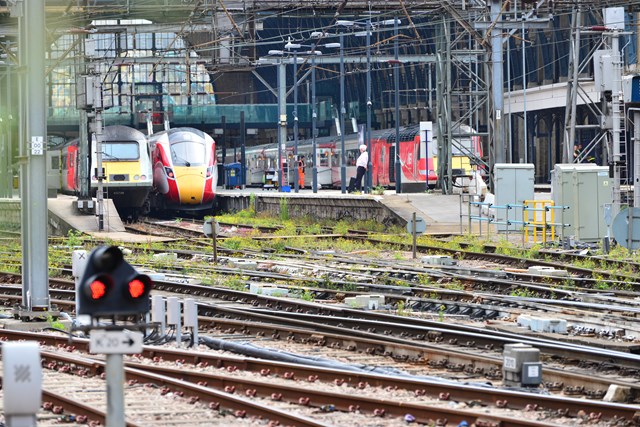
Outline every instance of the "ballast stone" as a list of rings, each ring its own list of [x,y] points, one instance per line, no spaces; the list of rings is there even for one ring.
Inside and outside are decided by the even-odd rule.
[[[631,396],[631,388],[627,386],[623,386],[614,384],[611,384],[608,389],[608,390],[603,399],[603,401],[608,402],[616,402],[623,403],[628,402]]]

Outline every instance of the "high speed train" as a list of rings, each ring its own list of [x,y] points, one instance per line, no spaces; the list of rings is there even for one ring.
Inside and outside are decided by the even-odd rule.
[[[104,127],[101,144],[102,149],[103,187],[105,197],[112,199],[121,216],[135,216],[148,210],[148,197],[152,189],[152,174],[150,152],[146,135],[140,131],[126,126],[115,125]],[[63,193],[76,195],[80,188],[79,164],[81,160],[78,155],[79,151],[79,140],[75,139],[63,144],[60,148],[61,189]],[[94,197],[98,185],[96,152],[92,147],[91,164],[86,166],[90,173],[90,191]],[[94,135],[92,143],[94,148],[96,143]]]
[[[153,190],[151,200],[152,209],[159,210],[202,212],[212,209],[214,200],[217,181],[217,165],[215,151],[215,142],[211,136],[195,128],[182,127],[156,133],[148,137],[149,147],[151,151],[153,174]]]

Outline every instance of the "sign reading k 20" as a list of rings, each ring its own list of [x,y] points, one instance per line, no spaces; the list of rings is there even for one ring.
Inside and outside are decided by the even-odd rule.
[[[99,354],[136,354],[142,352],[143,342],[143,336],[142,332],[124,330],[120,331],[92,330],[90,337],[90,353]]]

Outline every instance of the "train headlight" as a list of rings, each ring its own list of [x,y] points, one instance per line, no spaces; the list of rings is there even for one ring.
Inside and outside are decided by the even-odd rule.
[[[141,181],[142,180],[146,180],[147,179],[146,174],[145,176],[144,174],[140,176]]]
[[[140,179],[140,176],[136,174],[137,175],[134,175],[133,179],[137,181],[138,180]]]
[[[173,171],[170,167],[164,167],[166,176],[170,179],[175,180],[175,175]]]

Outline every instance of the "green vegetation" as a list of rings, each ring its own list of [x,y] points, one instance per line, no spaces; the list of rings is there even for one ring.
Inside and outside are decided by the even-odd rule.
[[[55,320],[51,315],[47,315],[47,323],[48,323],[50,327],[63,331],[66,329],[64,324],[56,318]]]
[[[396,314],[399,316],[409,316],[412,312],[411,308],[406,308],[406,304],[405,301],[398,301],[396,308]]]
[[[83,234],[81,231],[75,230],[69,230],[67,234],[67,238],[65,244],[67,246],[71,248],[75,247],[79,247],[83,244],[83,240],[82,238]]]
[[[379,186],[379,185],[372,188],[372,194],[377,195],[383,195],[385,190],[386,189],[382,186]]]
[[[288,221],[289,219],[289,210],[287,198],[283,197],[281,198],[280,199],[280,219],[283,221]]]
[[[522,297],[526,297],[531,298],[538,297],[537,293],[527,288],[518,288],[513,290],[510,294],[511,296]]]
[[[463,291],[464,289],[464,285],[457,279],[453,279],[443,285],[445,289]]]

